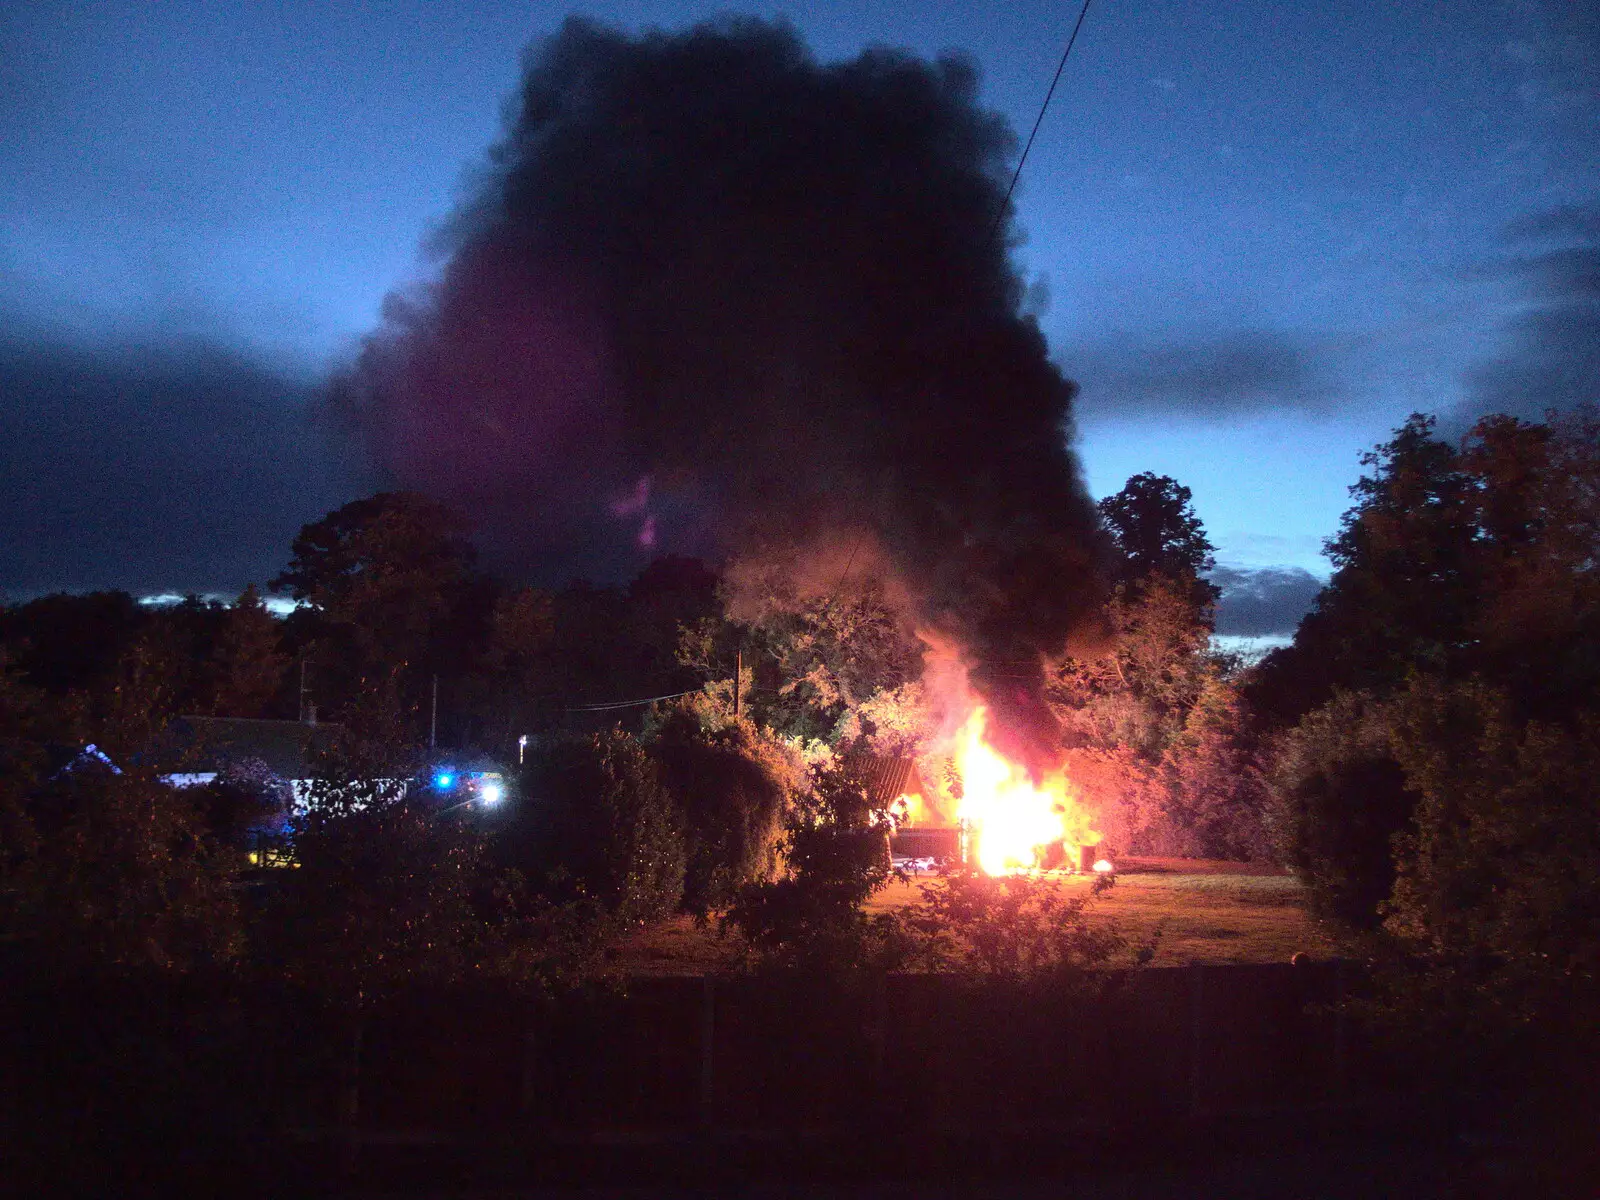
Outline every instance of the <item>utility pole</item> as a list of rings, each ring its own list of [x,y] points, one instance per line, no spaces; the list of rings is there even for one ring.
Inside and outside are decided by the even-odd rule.
[[[741,719],[742,709],[741,697],[742,687],[742,645],[736,650],[736,670],[734,682],[734,717],[736,722]]]
[[[432,687],[430,729],[430,750],[436,749],[438,702],[438,677],[436,673],[432,677]]]
[[[303,724],[306,719],[306,678],[307,656],[302,653],[300,668],[298,719]]]

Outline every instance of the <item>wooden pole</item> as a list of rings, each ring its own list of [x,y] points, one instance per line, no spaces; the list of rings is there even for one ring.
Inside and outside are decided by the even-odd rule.
[[[1342,956],[1335,960],[1335,1019],[1333,1057],[1335,1099],[1342,1104],[1348,1100],[1347,1052],[1346,1039],[1346,969],[1345,960]]]
[[[1200,1116],[1202,1108],[1203,1065],[1202,1061],[1204,982],[1204,968],[1200,962],[1193,962],[1190,968],[1190,1039],[1189,1062],[1189,1114],[1192,1119]]]
[[[535,1123],[538,1113],[539,1096],[538,1092],[539,1074],[538,1052],[539,1048],[538,1025],[539,1013],[536,1005],[530,1003],[525,1016],[523,1032],[521,1080],[520,1085],[520,1106],[523,1120],[530,1129]]]
[[[340,1129],[338,1153],[338,1172],[341,1178],[348,1179],[355,1173],[358,1161],[360,1142],[359,1126],[360,1114],[362,1060],[365,1025],[365,1010],[359,1007],[350,1017],[346,1055],[342,1071],[338,1114]]]
[[[887,971],[880,971],[875,975],[868,1032],[870,1056],[869,1066],[870,1094],[875,1102],[886,1094],[886,1049],[888,1016]]]
[[[700,1019],[701,1066],[699,1082],[699,1115],[701,1125],[707,1128],[711,1127],[713,1117],[714,1081],[715,1000],[713,978],[708,975],[703,978]]]

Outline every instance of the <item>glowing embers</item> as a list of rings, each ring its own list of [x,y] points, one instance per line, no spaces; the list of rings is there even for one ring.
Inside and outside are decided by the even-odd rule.
[[[962,787],[959,813],[970,831],[969,859],[990,876],[1041,867],[1054,849],[1093,845],[1100,840],[1079,802],[1076,790],[1060,770],[1052,771],[1036,784],[1024,768],[1005,759],[986,741],[987,709],[977,707],[955,735],[954,759]]]

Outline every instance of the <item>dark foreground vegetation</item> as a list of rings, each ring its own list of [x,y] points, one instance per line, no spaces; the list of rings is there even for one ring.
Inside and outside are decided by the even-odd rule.
[[[144,608],[123,594],[45,597],[0,612],[0,951],[5,955],[3,1139],[21,1177],[98,1187],[241,1169],[266,1182],[415,1161],[557,1179],[615,1161],[641,1172],[680,1160],[677,1138],[710,1138],[728,1169],[762,1160],[714,1133],[752,1129],[801,1164],[806,1130],[821,1129],[826,1161],[898,1172],[897,1146],[969,1164],[985,1138],[1065,1155],[1087,1133],[1136,1156],[1158,1151],[1138,1131],[1279,1118],[1303,1132],[1419,1114],[1513,1139],[1553,1173],[1574,1163],[1571,1131],[1592,1128],[1600,1001],[1600,425],[1584,412],[1537,424],[1492,418],[1454,445],[1417,416],[1372,454],[1332,553],[1337,570],[1292,644],[1252,668],[1210,650],[1209,546],[1178,483],[1140,475],[1101,508],[1119,556],[1103,655],[1049,664],[1063,755],[1115,851],[1268,859],[1292,866],[1323,913],[1359,940],[1361,962],[1184,974],[1140,967],[1149,950],[1090,918],[1095,895],[1037,879],[957,876],[893,912],[866,905],[891,875],[870,762],[900,755],[936,779],[918,641],[868,583],[803,595],[775,573],[662,559],[626,588],[525,589],[486,577],[452,514],[419,496],[389,493],[349,505],[303,531],[277,588],[304,603],[280,620],[250,590],[236,603]],[[628,981],[611,968],[618,939],[684,912],[710,923],[743,950],[740,969],[713,982]],[[178,788],[171,778],[213,761],[200,716],[316,722],[298,785],[248,756],[223,762],[210,782]],[[509,795],[495,806],[435,785],[441,765],[499,770]],[[405,1130],[435,1151],[360,1148]]]

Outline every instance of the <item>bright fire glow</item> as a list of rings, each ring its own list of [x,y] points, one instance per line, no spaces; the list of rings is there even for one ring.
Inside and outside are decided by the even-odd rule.
[[[1113,872],[1114,868],[1113,864],[1107,859],[1099,859],[1094,863],[1092,868],[1095,872],[1103,874]]]
[[[1052,845],[1064,844],[1070,855],[1078,846],[1098,843],[1101,835],[1091,830],[1075,789],[1060,770],[1049,772],[1037,785],[1024,768],[1003,758],[986,740],[987,710],[978,706],[955,735],[954,760],[963,785],[959,813],[972,832],[977,865],[987,874],[994,875],[1036,867]]]

